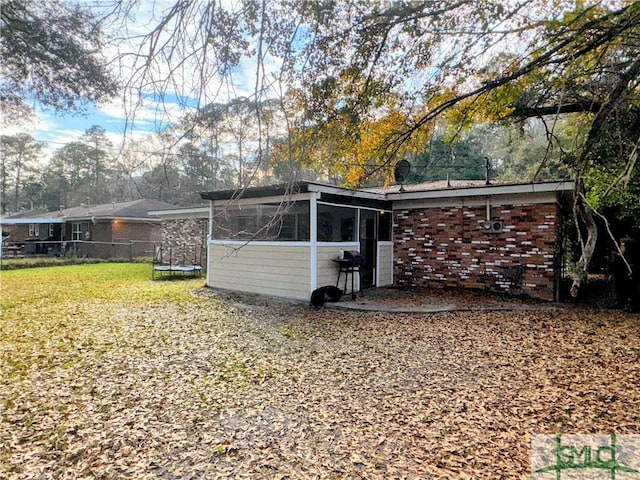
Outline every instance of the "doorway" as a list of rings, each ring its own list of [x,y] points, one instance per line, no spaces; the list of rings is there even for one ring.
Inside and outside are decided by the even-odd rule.
[[[362,288],[366,288],[375,286],[375,274],[377,258],[377,218],[378,212],[375,210],[360,209],[359,235],[360,249],[360,253],[364,258],[365,264],[361,268],[361,276]]]

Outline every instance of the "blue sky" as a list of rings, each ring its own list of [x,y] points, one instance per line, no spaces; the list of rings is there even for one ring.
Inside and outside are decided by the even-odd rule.
[[[55,150],[70,142],[80,139],[87,129],[95,125],[103,127],[115,148],[119,147],[126,135],[126,139],[140,139],[162,130],[171,122],[176,122],[189,109],[196,108],[196,101],[190,101],[189,97],[179,96],[174,91],[165,91],[161,99],[150,92],[142,93],[141,98],[126,99],[127,104],[131,105],[141,99],[142,105],[136,108],[135,117],[132,122],[131,116],[126,113],[124,93],[117,96],[108,103],[97,105],[87,105],[83,114],[75,113],[61,113],[36,107],[36,117],[32,123],[25,125],[8,125],[0,128],[0,133],[10,135],[23,132],[31,134],[35,139],[45,144],[45,163]],[[220,89],[209,83],[208,101],[224,101],[234,96],[249,96],[253,88],[252,78],[255,74],[255,60],[243,58],[233,75],[234,84],[231,89]],[[108,56],[118,52],[104,52]],[[141,26],[146,23],[140,20]],[[211,90],[217,93],[211,95]],[[143,0],[143,4],[149,0]]]
[[[104,128],[114,145],[118,145],[122,140],[126,129],[128,135],[134,138],[144,137],[152,133],[160,131],[164,124],[155,111],[156,102],[152,102],[145,108],[140,109],[134,121],[128,120],[120,99],[114,99],[111,103],[100,105],[87,105],[85,114],[71,113],[63,114],[37,109],[37,119],[33,126],[26,129],[38,140],[46,143],[45,147],[46,151],[52,151],[69,142],[76,140],[83,135],[85,131],[94,125],[98,125]],[[167,105],[171,106],[172,102],[167,101]]]
[[[10,135],[24,132],[32,135],[36,140],[44,142],[46,157],[67,143],[77,140],[93,125],[99,125],[105,129],[109,138],[116,147],[122,142],[126,129],[128,138],[142,138],[161,130],[171,121],[176,121],[186,110],[179,104],[177,96],[172,91],[166,91],[162,99],[155,97],[149,92],[143,92],[141,98],[127,99],[128,104],[142,100],[142,105],[136,108],[135,120],[131,121],[131,116],[127,116],[123,95],[117,96],[107,103],[98,105],[87,105],[84,114],[64,113],[40,109],[35,101],[35,117],[32,122],[22,125],[11,124],[9,119],[4,119],[7,124],[0,126],[0,133]],[[135,21],[127,25],[126,33],[130,35],[143,35],[176,0],[141,0],[135,7]],[[105,58],[115,58],[119,53],[115,47],[108,45],[104,52]],[[102,3],[91,0],[75,0],[85,4],[90,8],[101,8]],[[136,51],[137,45],[131,42],[127,50]],[[239,72],[238,79],[243,79],[243,72]],[[185,102],[184,96],[180,101]]]

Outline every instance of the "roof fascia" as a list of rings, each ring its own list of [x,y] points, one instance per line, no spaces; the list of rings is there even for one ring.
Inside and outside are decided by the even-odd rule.
[[[37,224],[59,224],[64,223],[64,219],[58,217],[50,218],[42,218],[38,217],[36,218],[32,218],[10,219],[0,219],[0,224],[7,225],[14,225]]]
[[[93,221],[109,221],[132,222],[152,222],[154,223],[162,221],[160,218],[146,217],[133,217],[111,216],[84,216],[82,217],[69,217],[64,219],[66,223],[70,222]]]
[[[200,194],[203,199],[212,200],[215,202],[223,201],[226,203],[238,203],[242,200],[251,200],[251,203],[261,203],[265,198],[282,197],[294,199],[299,199],[298,195],[303,195],[309,192],[315,192],[352,197],[381,200],[385,200],[385,195],[382,193],[369,192],[362,190],[344,188],[320,183],[310,182],[301,182],[298,184],[289,185],[285,184],[268,187],[257,187],[244,190],[235,190],[204,192]]]
[[[308,192],[306,193],[301,193],[290,195],[276,195],[260,197],[243,198],[233,199],[220,199],[212,201],[214,206],[245,205],[256,205],[270,203],[289,203],[297,201],[309,200],[313,195],[313,193]]]
[[[207,200],[231,202],[235,202],[241,199],[246,199],[261,198],[267,196],[291,196],[302,193],[308,192],[308,183],[302,182],[298,184],[284,184],[261,187],[252,187],[243,189],[225,190],[204,192],[200,192],[201,199]]]
[[[381,193],[377,193],[354,189],[350,189],[320,184],[309,184],[308,187],[309,191],[314,192],[324,193],[341,196],[352,197],[375,200],[387,200],[386,194]]]
[[[149,215],[154,215],[166,219],[193,218],[203,218],[208,217],[209,211],[209,207],[194,207],[192,208],[177,209],[163,210],[156,210],[148,211]]]
[[[574,191],[574,181],[560,181],[558,182],[552,182],[521,184],[477,186],[447,189],[429,190],[410,192],[398,192],[386,194],[386,199],[394,201],[418,200],[469,197],[504,195],[559,192]]]

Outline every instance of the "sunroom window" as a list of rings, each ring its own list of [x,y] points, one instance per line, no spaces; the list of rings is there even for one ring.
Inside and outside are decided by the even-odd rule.
[[[251,205],[237,205],[214,207],[214,223],[213,238],[220,240],[249,240],[272,241],[309,241],[310,224],[309,201],[303,201],[288,205],[282,205],[278,203]]]
[[[323,242],[351,242],[356,241],[356,230],[358,209],[325,204],[318,204],[318,241]]]

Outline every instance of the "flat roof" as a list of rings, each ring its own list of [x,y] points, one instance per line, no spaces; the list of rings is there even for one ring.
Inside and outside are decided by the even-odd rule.
[[[250,187],[242,189],[234,189],[203,192],[200,193],[201,198],[208,200],[234,200],[275,196],[290,196],[307,193],[316,192],[349,197],[354,197],[379,200],[385,200],[385,196],[383,193],[375,192],[364,189],[353,189],[315,182],[301,182],[287,183],[268,186]]]
[[[574,181],[567,180],[521,183],[496,183],[488,184],[484,181],[467,180],[446,182],[446,181],[404,185],[400,191],[400,185],[362,189],[352,189],[314,182],[303,182],[237,189],[201,192],[201,198],[209,200],[227,200],[256,199],[264,197],[293,196],[313,192],[339,197],[358,198],[371,200],[394,201],[456,197],[559,192],[574,190]]]

